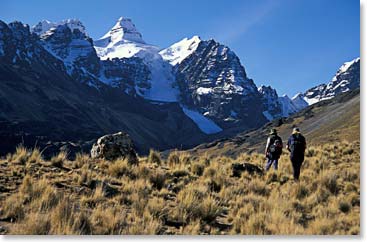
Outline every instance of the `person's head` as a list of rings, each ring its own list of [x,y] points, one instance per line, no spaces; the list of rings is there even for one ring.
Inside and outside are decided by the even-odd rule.
[[[295,134],[300,133],[300,129],[296,127],[294,128],[293,129],[292,134]]]
[[[270,135],[276,135],[277,134],[277,130],[273,128],[270,130]]]

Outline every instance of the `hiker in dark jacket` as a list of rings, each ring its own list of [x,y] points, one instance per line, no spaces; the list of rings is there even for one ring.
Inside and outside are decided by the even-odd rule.
[[[265,170],[268,171],[272,165],[276,171],[278,168],[278,161],[282,153],[282,149],[283,145],[282,140],[277,134],[277,133],[276,129],[271,129],[270,135],[269,136],[267,140],[266,148],[265,149],[265,153],[267,160],[266,167],[265,165]]]
[[[295,180],[298,181],[299,179],[301,167],[304,160],[304,155],[306,147],[306,141],[305,137],[301,134],[299,128],[294,128],[291,136],[289,137],[286,148],[290,151],[290,158],[292,163],[293,169],[293,175]]]

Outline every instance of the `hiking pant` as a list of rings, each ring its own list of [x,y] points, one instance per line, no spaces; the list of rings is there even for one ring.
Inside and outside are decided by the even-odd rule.
[[[278,159],[270,159],[270,157],[267,161],[265,168],[265,169],[267,172],[270,168],[273,163],[273,165],[274,169],[277,170],[278,168]]]
[[[300,172],[301,168],[304,158],[304,156],[302,155],[299,155],[295,156],[291,156],[291,160],[293,169],[293,175],[295,180],[299,180]]]

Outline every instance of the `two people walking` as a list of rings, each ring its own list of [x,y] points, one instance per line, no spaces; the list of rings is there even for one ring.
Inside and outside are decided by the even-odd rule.
[[[304,136],[300,132],[299,128],[294,128],[292,133],[288,140],[286,147],[290,152],[290,159],[292,164],[293,170],[293,175],[295,180],[299,180],[300,172],[302,164],[304,160],[304,154],[306,147],[306,140]],[[274,169],[277,170],[278,168],[278,163],[279,159],[282,154],[283,142],[280,136],[278,136],[276,129],[272,129],[266,143],[265,153],[267,160],[266,166],[264,167],[267,172],[273,164]]]

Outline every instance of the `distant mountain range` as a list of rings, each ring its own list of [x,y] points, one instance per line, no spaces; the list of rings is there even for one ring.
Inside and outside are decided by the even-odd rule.
[[[0,137],[12,142],[0,142],[0,146],[10,148],[21,141],[31,143],[36,141],[65,141],[82,142],[95,139],[100,135],[121,130],[128,131],[141,151],[145,152],[151,147],[162,149],[178,147],[190,147],[204,141],[235,134],[241,131],[257,128],[271,120],[291,115],[314,103],[334,97],[339,94],[359,87],[359,58],[346,63],[340,68],[333,79],[328,83],[317,86],[297,95],[291,99],[287,96],[279,97],[274,87],[257,87],[254,81],[250,79],[236,54],[229,48],[213,40],[203,40],[196,36],[184,39],[165,49],[146,43],[141,34],[130,19],[121,17],[111,29],[100,39],[92,41],[81,21],[71,19],[59,22],[42,21],[31,28],[21,22],[5,23],[0,20]]]

